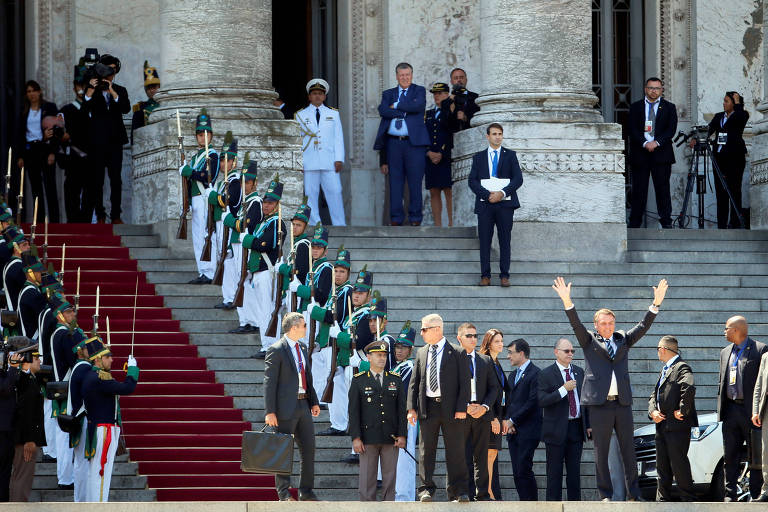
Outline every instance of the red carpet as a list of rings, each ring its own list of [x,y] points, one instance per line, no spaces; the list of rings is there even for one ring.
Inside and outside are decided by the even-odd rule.
[[[190,343],[189,335],[180,331],[179,322],[173,319],[171,310],[163,306],[163,297],[156,295],[154,285],[147,283],[145,273],[138,271],[137,261],[130,259],[128,248],[121,246],[121,238],[112,234],[112,225],[50,224],[48,259],[60,271],[63,242],[67,244],[64,281],[68,298],[74,296],[78,265],[81,270],[79,324],[86,332],[92,328],[96,288],[100,287],[100,334],[106,338],[106,316],[110,318],[111,342],[115,357],[113,374],[120,380],[125,378],[122,367],[130,351],[135,282],[138,275],[139,287],[134,354],[141,369],[140,382],[134,394],[121,398],[123,430],[131,461],[138,462],[139,474],[147,476],[148,486],[156,490],[158,501],[260,501],[277,499],[273,476],[248,474],[240,472],[240,453],[241,433],[252,426],[243,419],[242,412],[233,406],[233,398],[224,395],[224,385],[216,382],[215,372],[207,370],[205,359],[198,356],[197,348]],[[43,229],[40,225],[35,244],[43,244]]]

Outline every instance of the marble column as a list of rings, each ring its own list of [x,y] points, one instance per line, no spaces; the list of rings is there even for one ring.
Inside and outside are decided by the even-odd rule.
[[[176,111],[180,113],[184,145],[188,155],[195,149],[194,124],[197,115],[204,106],[210,115],[214,129],[214,147],[221,148],[225,131],[230,130],[239,141],[241,163],[246,150],[259,162],[259,190],[263,190],[277,172],[284,184],[284,211],[289,211],[300,202],[303,192],[301,149],[298,126],[291,120],[286,120],[272,102],[277,96],[272,86],[272,0],[211,1],[185,0],[162,0],[160,5],[162,58],[161,62],[162,88],[156,98],[161,104],[151,115],[149,126],[136,131],[133,149],[133,190],[135,206],[132,222],[157,224],[159,233],[172,241],[180,209],[180,181],[178,167]]]
[[[762,114],[762,119],[753,122],[753,136],[750,150],[751,156],[750,193],[749,197],[750,211],[750,229],[768,229],[768,66],[763,67],[763,100],[756,109]],[[768,38],[763,34],[762,41],[763,61],[768,63]],[[768,8],[763,2],[763,18],[768,14]]]
[[[480,7],[482,69],[484,87],[477,102],[482,110],[472,120],[473,127],[456,135],[454,142],[454,217],[458,224],[475,225],[474,196],[467,186],[472,154],[487,147],[486,126],[496,121],[504,127],[505,146],[516,151],[523,171],[524,185],[518,192],[522,206],[515,214],[513,256],[544,259],[597,260],[620,261],[626,247],[624,195],[624,159],[620,125],[604,122],[599,110],[594,109],[597,99],[591,88],[591,5],[589,0],[560,0],[545,2],[534,0],[481,0]],[[541,239],[553,240],[552,244],[541,245]]]

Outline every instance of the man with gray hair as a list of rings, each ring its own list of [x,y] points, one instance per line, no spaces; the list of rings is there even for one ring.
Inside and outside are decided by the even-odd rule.
[[[265,359],[264,384],[265,412],[265,424],[276,427],[278,432],[293,434],[302,459],[300,482],[298,490],[299,501],[318,501],[313,491],[314,479],[315,436],[312,416],[317,417],[320,411],[318,399],[312,384],[312,377],[306,348],[298,341],[306,335],[306,323],[302,314],[297,312],[286,313],[282,321],[283,337],[268,348]],[[281,501],[295,501],[289,493],[290,475],[275,475],[275,479],[278,496]]]

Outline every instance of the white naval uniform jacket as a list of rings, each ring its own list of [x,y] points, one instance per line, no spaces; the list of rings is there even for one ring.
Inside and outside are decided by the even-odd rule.
[[[304,170],[334,170],[336,161],[345,162],[345,152],[342,127],[339,112],[324,105],[319,106],[320,114],[319,127],[316,118],[316,107],[311,105],[297,112],[294,117],[299,124],[303,137],[303,160]]]

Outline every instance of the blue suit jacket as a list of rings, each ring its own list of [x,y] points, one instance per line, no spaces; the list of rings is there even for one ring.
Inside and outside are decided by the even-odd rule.
[[[507,400],[505,417],[512,420],[517,431],[517,436],[522,439],[540,439],[542,428],[542,412],[538,402],[538,381],[540,369],[531,362],[525,370],[517,385],[514,384],[518,368],[509,373],[509,381],[512,385],[512,390]]]
[[[395,110],[389,107],[398,101],[398,87],[383,91],[379,111],[381,118],[380,124],[374,146],[374,150],[386,149],[386,138],[392,118],[404,118],[408,131],[410,144],[414,146],[428,146],[430,141],[424,122],[426,103],[426,91],[424,87],[415,84],[411,84],[403,101],[399,103]]]
[[[510,200],[504,200],[499,203],[502,207],[517,209],[520,205],[516,191],[523,185],[523,176],[515,152],[501,146],[497,171],[497,178],[510,178],[510,183],[503,189],[506,196],[510,196]],[[468,181],[470,188],[476,195],[475,208],[474,213],[479,214],[484,207],[488,205],[489,191],[482,187],[480,180],[490,178],[490,172],[488,162],[487,149],[476,153],[473,157],[472,165]]]

